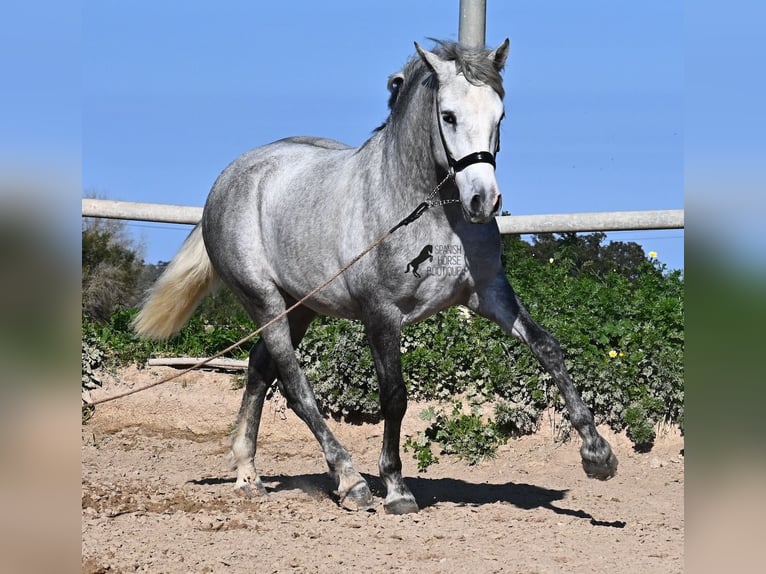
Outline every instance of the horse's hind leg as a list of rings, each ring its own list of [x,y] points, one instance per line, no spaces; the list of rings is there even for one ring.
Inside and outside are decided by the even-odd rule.
[[[277,369],[263,341],[259,341],[250,351],[246,384],[231,445],[231,461],[238,474],[235,488],[238,492],[247,496],[253,496],[253,490],[262,495],[265,490],[254,466],[257,444],[257,438],[265,397],[269,388],[277,376]],[[298,308],[289,315],[290,334],[293,346],[297,347],[314,317],[314,313],[304,308]]]
[[[616,474],[618,462],[609,444],[596,430],[592,414],[579,395],[564,364],[563,354],[557,340],[535,322],[521,303],[504,276],[499,276],[484,289],[476,292],[469,300],[469,307],[478,313],[496,322],[507,331],[527,344],[535,356],[554,379],[567,407],[571,423],[575,427],[582,439],[581,455],[583,468],[589,477],[604,480],[611,478]]]
[[[254,345],[250,353],[247,376],[247,380],[235,428],[231,441],[230,461],[233,468],[237,473],[235,488],[238,493],[248,496],[255,494],[264,494],[265,490],[255,468],[254,461],[256,450],[257,436],[266,393],[269,387],[276,377],[276,370],[262,341]]]
[[[291,321],[281,320],[268,327],[261,335],[266,349],[255,351],[255,359],[251,358],[255,373],[252,396],[244,395],[241,420],[244,425],[243,430],[236,433],[243,438],[241,452],[234,455],[244,464],[242,473],[238,468],[238,481],[246,482],[252,465],[250,453],[255,454],[255,438],[266,391],[276,375],[282,382],[282,388],[289,406],[307,425],[322,447],[328,467],[338,484],[338,495],[344,505],[360,508],[369,508],[374,500],[365,479],[353,468],[350,454],[337,440],[328,427],[318,408],[314,394],[296,358],[293,346],[299,342],[308,326],[310,319],[299,329],[292,318],[293,314],[302,312],[300,308],[290,313]],[[285,300],[275,292],[267,311],[250,299],[246,299],[248,310],[259,325],[263,324],[286,309]],[[259,353],[266,353],[269,363],[261,362]],[[260,367],[267,364],[267,368]]]

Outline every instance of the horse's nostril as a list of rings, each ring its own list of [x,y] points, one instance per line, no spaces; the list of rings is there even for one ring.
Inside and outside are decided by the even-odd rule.
[[[492,213],[494,213],[498,212],[501,206],[502,196],[498,194],[495,204],[494,204]]]
[[[471,210],[471,211],[475,213],[479,211],[481,206],[481,200],[480,196],[477,194],[472,197],[470,204]]]

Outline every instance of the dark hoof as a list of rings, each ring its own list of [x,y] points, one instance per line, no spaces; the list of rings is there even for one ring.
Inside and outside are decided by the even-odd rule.
[[[374,499],[367,483],[363,481],[353,486],[345,495],[340,496],[340,502],[341,506],[347,509],[356,511],[360,510],[365,511],[373,510],[374,504]]]
[[[597,435],[593,440],[585,442],[581,448],[582,465],[585,472],[588,477],[600,480],[609,480],[617,474],[618,461],[609,444],[603,437]]]
[[[411,513],[417,513],[419,509],[417,504],[413,498],[402,497],[391,501],[386,501],[384,504],[384,511],[389,514],[399,515]]]
[[[605,481],[612,478],[617,474],[618,461],[615,455],[609,449],[608,454],[605,458],[588,460],[583,457],[582,465],[587,477]]]

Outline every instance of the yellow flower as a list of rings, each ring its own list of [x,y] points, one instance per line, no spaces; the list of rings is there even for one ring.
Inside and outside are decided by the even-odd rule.
[[[610,350],[609,353],[609,357],[611,358],[615,358],[618,354],[615,350]]]
[[[648,254],[649,258],[657,258],[658,255],[656,251],[650,251]]]
[[[621,357],[625,356],[624,355],[624,353],[620,351],[618,355]]]

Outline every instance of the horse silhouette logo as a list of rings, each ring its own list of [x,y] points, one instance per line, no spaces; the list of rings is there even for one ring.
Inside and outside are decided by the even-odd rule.
[[[407,267],[404,273],[408,273],[411,268],[412,273],[415,277],[419,278],[422,276],[418,273],[418,269],[420,265],[427,260],[433,261],[433,246],[429,244],[423,247],[423,248],[417,256],[407,264]]]

